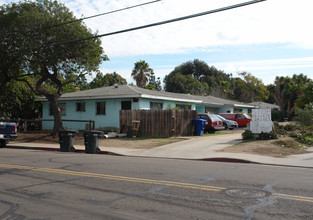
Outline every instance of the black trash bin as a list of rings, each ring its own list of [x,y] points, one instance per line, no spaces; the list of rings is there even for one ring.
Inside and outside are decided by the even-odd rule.
[[[59,130],[58,134],[59,136],[60,151],[63,152],[68,152],[75,151],[75,148],[73,147],[74,143],[74,138],[78,132],[74,130]]]
[[[86,153],[93,154],[100,153],[101,151],[98,146],[99,146],[99,140],[104,133],[100,131],[92,130],[88,131],[85,131],[84,134],[85,152]]]

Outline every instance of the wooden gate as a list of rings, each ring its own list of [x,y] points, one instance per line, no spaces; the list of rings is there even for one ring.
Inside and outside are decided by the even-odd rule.
[[[127,133],[127,126],[131,126],[133,121],[140,121],[140,123],[137,136],[158,137],[188,136],[193,135],[193,128],[192,119],[197,119],[197,111],[193,110],[120,110],[120,127],[121,133]]]

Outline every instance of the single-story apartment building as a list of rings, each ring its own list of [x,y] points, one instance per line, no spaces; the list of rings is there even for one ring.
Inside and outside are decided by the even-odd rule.
[[[170,109],[175,108],[196,110],[200,113],[210,112],[211,113],[226,113],[243,112],[248,113],[248,111],[256,107],[252,105],[211,96],[199,96],[187,94],[174,93],[161,91],[150,90],[129,85],[115,85],[113,86],[105,87],[82,91],[63,94],[59,99],[59,105],[63,119],[70,120],[90,120],[95,121],[95,127],[98,128],[110,127],[119,128],[119,110],[130,110],[141,109],[145,110],[156,109]],[[49,102],[45,98],[37,98],[37,101],[43,101],[42,119],[53,119],[53,115],[51,114]],[[64,127],[78,130],[85,129],[87,123],[79,122],[68,122],[64,122]],[[43,121],[43,129],[48,130],[53,128],[53,121]]]

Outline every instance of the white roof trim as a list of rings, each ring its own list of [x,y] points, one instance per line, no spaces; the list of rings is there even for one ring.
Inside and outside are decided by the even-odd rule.
[[[256,108],[256,106],[249,105],[239,104],[233,104],[235,108],[236,107],[241,107],[252,108]]]
[[[219,103],[212,103],[214,102],[211,103],[206,101],[201,104],[208,106],[206,105],[220,106],[225,106],[225,104]]]
[[[176,101],[187,102],[198,103],[202,103],[204,102],[200,100],[188,99],[175,98],[160,96],[156,96],[152,95],[142,94],[141,97],[144,98],[156,99],[165,100]]]

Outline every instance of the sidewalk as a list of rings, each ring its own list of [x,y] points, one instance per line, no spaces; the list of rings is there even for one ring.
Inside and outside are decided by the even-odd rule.
[[[304,167],[313,168],[313,152],[305,154],[293,155],[284,158],[280,158],[240,153],[234,153],[216,152],[216,151],[232,145],[241,142],[241,133],[235,133],[231,134],[206,137],[193,137],[188,140],[165,145],[149,149],[135,149],[111,147],[101,147],[101,154],[108,154],[128,156],[147,157],[162,158],[185,159],[203,160],[212,161],[230,162],[251,163],[256,163],[274,165]],[[39,150],[59,151],[60,147],[58,144],[25,143],[14,142],[7,144],[7,148],[15,148]],[[85,152],[85,146],[73,144],[77,152]]]

